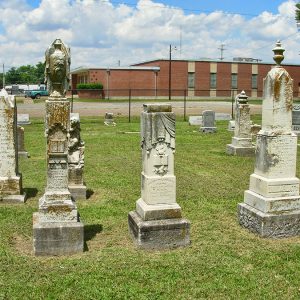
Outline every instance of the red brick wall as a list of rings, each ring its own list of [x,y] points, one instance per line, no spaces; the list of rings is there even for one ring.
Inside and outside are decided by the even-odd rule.
[[[251,97],[251,93],[252,87],[251,89],[252,81],[252,64],[239,64],[238,67],[238,88],[237,90],[239,94],[243,89],[249,97],[250,95]]]
[[[217,91],[216,96],[221,97],[230,97],[231,95],[231,63],[219,62],[217,64]]]
[[[121,96],[127,96],[130,88],[132,91],[132,96],[155,96],[155,74],[153,70],[122,70],[111,69],[109,77],[109,89],[118,89],[121,91],[115,93]],[[177,61],[172,61],[172,81],[171,86],[174,91],[172,95],[183,96],[184,92],[187,88],[188,72],[188,61]],[[210,86],[210,61],[199,62],[195,61],[195,96],[209,96]],[[169,90],[169,60],[160,60],[136,65],[137,66],[145,66],[160,67],[157,77],[157,94],[160,96],[168,96]],[[217,62],[217,96],[226,96],[230,97],[231,83],[231,63],[227,62]],[[252,65],[249,63],[238,63],[238,92],[245,90],[250,97],[251,93]],[[89,82],[102,82],[105,91],[107,88],[107,73],[106,69],[89,69]],[[298,91],[300,83],[300,66],[294,66],[288,65],[284,66],[294,80],[294,96],[298,96]],[[268,65],[258,64],[258,89],[258,97],[262,97],[263,80],[273,65]],[[72,74],[72,88],[75,89],[77,82],[77,74]]]
[[[195,96],[209,96],[210,86],[210,63],[208,62],[195,62]]]

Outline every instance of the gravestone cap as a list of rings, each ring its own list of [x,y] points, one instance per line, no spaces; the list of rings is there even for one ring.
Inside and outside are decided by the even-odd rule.
[[[172,112],[172,106],[171,104],[161,103],[155,104],[157,103],[146,103],[148,104],[143,104],[144,112],[149,112],[147,113],[156,112]]]
[[[281,42],[278,40],[275,47],[271,50],[275,53],[274,54],[273,58],[277,65],[278,66],[280,66],[282,61],[283,61],[284,57],[283,53],[285,50],[286,49],[282,48]]]
[[[245,92],[246,91],[243,91],[238,95],[237,100],[239,104],[247,104],[248,102],[248,97]]]

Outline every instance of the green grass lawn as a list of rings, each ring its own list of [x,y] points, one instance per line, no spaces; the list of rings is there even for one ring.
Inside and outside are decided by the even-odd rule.
[[[192,127],[178,118],[176,128],[175,174],[177,178],[177,201],[181,205],[184,217],[191,221],[191,243],[189,247],[166,251],[146,251],[136,249],[128,233],[127,213],[135,208],[135,203],[140,195],[141,152],[139,134],[123,132],[139,132],[139,118],[133,118],[131,124],[127,123],[127,118],[117,118],[117,127],[107,127],[103,125],[103,118],[81,118],[82,136],[86,144],[85,163],[85,181],[91,195],[88,200],[77,202],[82,221],[85,225],[86,251],[81,254],[65,257],[33,257],[32,252],[32,213],[37,211],[39,198],[44,192],[46,176],[44,126],[42,119],[32,119],[32,125],[25,126],[25,144],[32,158],[20,160],[20,169],[23,175],[23,185],[29,197],[26,204],[0,205],[0,299],[173,299],[300,299],[300,237],[278,240],[262,239],[240,227],[237,221],[237,204],[243,201],[243,192],[249,185],[249,177],[254,169],[254,158],[231,157],[225,154],[226,144],[231,142],[231,133],[226,130],[227,121],[218,121],[218,132],[214,134],[200,134],[197,127]],[[253,121],[260,122],[258,116]]]

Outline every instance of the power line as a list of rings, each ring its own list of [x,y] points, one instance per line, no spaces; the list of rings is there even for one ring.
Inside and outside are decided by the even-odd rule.
[[[203,13],[223,12],[225,14],[234,15],[236,14],[244,16],[256,17],[260,15],[256,14],[252,14],[239,12],[230,12],[219,10],[207,10],[193,9],[181,7],[177,7],[166,5],[162,3],[163,5],[164,6],[159,5],[155,5],[139,4],[139,6],[143,7],[147,7],[165,9],[180,10],[188,12]],[[117,1],[101,0],[101,2],[105,3],[109,3],[119,5],[126,5],[132,7],[136,7],[137,5],[137,3],[132,3],[121,1]]]

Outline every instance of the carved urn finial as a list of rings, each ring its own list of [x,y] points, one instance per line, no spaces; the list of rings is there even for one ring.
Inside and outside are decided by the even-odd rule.
[[[278,40],[276,44],[275,48],[274,48],[271,50],[275,53],[274,54],[273,58],[277,65],[278,66],[280,66],[282,61],[283,61],[284,57],[283,53],[285,50],[283,47],[282,49],[281,42]]]
[[[247,104],[248,102],[248,97],[245,92],[244,90],[238,95],[238,99],[237,99],[239,104]]]

